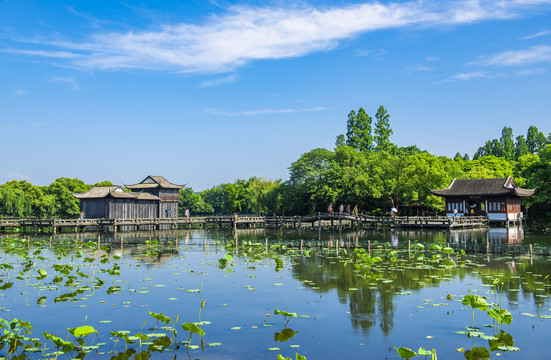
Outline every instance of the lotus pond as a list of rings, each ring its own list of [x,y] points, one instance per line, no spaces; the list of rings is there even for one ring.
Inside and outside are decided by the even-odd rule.
[[[338,358],[359,359],[490,359],[549,359],[547,343],[551,328],[550,279],[551,269],[550,238],[501,229],[453,232],[415,232],[363,231],[338,233],[255,229],[233,231],[199,230],[154,233],[92,234],[45,236],[12,235],[0,237],[0,359],[84,358],[89,359],[334,359]]]

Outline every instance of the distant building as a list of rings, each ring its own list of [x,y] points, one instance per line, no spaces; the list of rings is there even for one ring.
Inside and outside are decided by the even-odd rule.
[[[140,218],[178,217],[178,209],[179,197],[178,190],[186,186],[183,185],[176,185],[169,182],[161,176],[148,176],[140,183],[133,185],[124,185],[133,192],[129,192],[120,186],[115,186],[95,187],[85,193],[72,193],[76,198],[80,200],[80,207],[86,218],[108,218],[106,219]]]
[[[515,221],[523,218],[523,214],[521,210],[521,197],[526,197],[534,195],[534,190],[518,188],[511,177],[505,178],[479,179],[454,179],[448,188],[436,190],[431,190],[432,194],[445,198],[446,213],[449,217],[454,216],[456,209],[458,216],[468,215],[487,216],[492,221]]]

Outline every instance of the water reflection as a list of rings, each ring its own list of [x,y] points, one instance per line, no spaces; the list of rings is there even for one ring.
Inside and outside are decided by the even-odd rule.
[[[117,255],[141,260],[133,270],[146,268],[141,263],[159,267],[171,259],[187,257],[186,263],[200,257],[201,276],[217,274],[221,269],[236,282],[241,277],[256,275],[256,266],[263,273],[262,282],[275,274],[260,267],[273,268],[275,258],[285,259],[285,269],[278,273],[286,285],[298,281],[303,284],[299,293],[293,286],[269,294],[270,299],[260,298],[259,292],[239,299],[239,308],[247,308],[253,301],[271,303],[272,299],[284,303],[287,290],[293,296],[324,295],[333,293],[349,312],[346,319],[355,333],[367,336],[376,333],[391,337],[401,331],[400,301],[419,302],[422,298],[408,295],[424,294],[423,290],[441,285],[466,283],[495,303],[504,303],[503,308],[514,309],[526,304],[537,306],[549,303],[549,277],[551,270],[546,253],[548,247],[541,246],[530,257],[522,243],[525,239],[510,229],[503,229],[421,232],[411,230],[331,232],[253,229],[239,229],[235,232],[219,230],[210,231],[196,230],[127,233],[110,237],[103,234],[59,234],[51,240],[74,254],[79,243],[91,243],[97,251],[86,255],[96,257]],[[292,327],[298,331],[285,328],[273,334],[273,340],[278,343],[304,341],[306,322],[295,321]],[[357,248],[386,260],[382,264],[369,267],[356,266],[354,252]],[[449,291],[458,297],[467,293],[466,287],[458,286],[439,291],[438,297]],[[300,309],[300,301],[290,298],[292,311],[314,311],[307,307]],[[221,292],[229,298],[242,287],[230,285]],[[182,272],[189,268],[177,270],[182,273],[174,276],[172,284],[190,278]],[[208,299],[214,303],[217,295],[212,284],[204,291],[213,291]],[[224,266],[218,266],[227,251],[232,256]],[[454,254],[445,254],[441,249],[449,245],[455,249]],[[124,293],[120,285],[110,287],[107,291]],[[47,299],[39,296],[36,304],[43,305]],[[419,242],[424,244],[425,251],[414,245]],[[164,275],[168,277],[173,270],[164,269]],[[65,298],[72,301],[76,297],[71,293]],[[245,284],[250,285],[255,277],[250,277]],[[332,296],[323,296],[324,301],[331,301]],[[61,294],[56,302],[64,302]],[[325,307],[321,300],[316,306]],[[535,242],[527,236],[529,244]],[[467,250],[464,256],[459,250]],[[505,343],[504,334],[500,345]],[[243,273],[246,265],[249,272]],[[166,292],[165,298],[173,295]],[[515,337],[522,335],[515,331]]]

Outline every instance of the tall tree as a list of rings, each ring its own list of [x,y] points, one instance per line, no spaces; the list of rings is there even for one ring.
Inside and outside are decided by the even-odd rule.
[[[340,134],[336,136],[335,148],[338,148],[343,146],[346,145],[346,140],[344,134]]]
[[[390,116],[385,108],[381,105],[378,110],[375,116],[376,118],[376,122],[374,131],[375,135],[375,141],[376,145],[375,149],[378,151],[390,151],[391,147],[390,136],[394,133],[390,127],[390,122],[389,120]]]
[[[498,157],[504,157],[504,151],[502,143],[499,140],[495,139],[491,141],[491,150],[492,148],[490,155],[492,155]]]
[[[500,139],[501,146],[503,154],[503,158],[504,157],[508,160],[513,160],[515,157],[515,144],[513,138],[513,132],[512,128],[508,127],[504,127],[502,131],[502,135]]]
[[[538,128],[534,126],[530,126],[528,130],[526,139],[529,152],[533,153],[537,153],[547,145],[547,140],[544,134],[538,130]]]
[[[357,113],[353,109],[348,115],[346,140],[346,144],[359,151],[368,151],[373,148],[372,123],[372,119],[363,108],[360,108]]]
[[[529,150],[527,144],[526,139],[524,135],[518,135],[516,139],[515,159],[518,159],[523,156],[529,153]]]

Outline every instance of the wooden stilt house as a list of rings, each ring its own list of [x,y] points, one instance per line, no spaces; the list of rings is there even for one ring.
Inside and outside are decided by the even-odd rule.
[[[104,218],[108,219],[141,218],[154,218],[158,217],[160,205],[160,198],[154,195],[147,193],[132,193],[125,191],[121,186],[107,186],[103,187],[95,187],[85,193],[72,193],[79,200],[81,204],[80,208],[87,218]]]
[[[476,179],[454,179],[450,185],[446,189],[431,190],[432,194],[444,197],[446,214],[451,217],[456,215],[461,216],[465,215],[486,216],[492,221],[517,221],[523,219],[523,214],[521,208],[521,198],[534,195],[534,190],[519,188],[510,176],[506,178]]]
[[[185,187],[185,185],[178,185],[171,183],[161,176],[153,176],[149,175],[144,180],[137,184],[131,185],[125,185],[126,188],[132,190],[132,192],[138,192],[147,193],[157,197],[160,199],[159,207],[157,217],[178,217],[178,206],[180,198],[179,195],[179,190]]]

